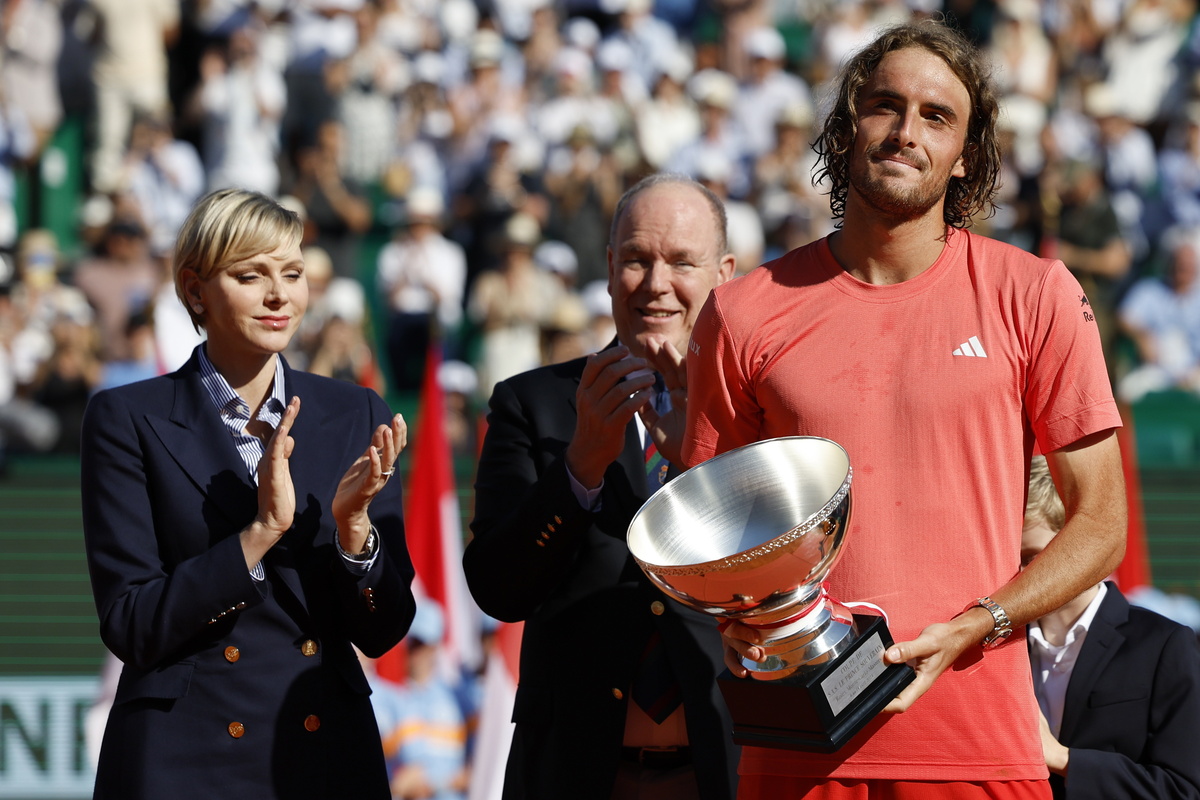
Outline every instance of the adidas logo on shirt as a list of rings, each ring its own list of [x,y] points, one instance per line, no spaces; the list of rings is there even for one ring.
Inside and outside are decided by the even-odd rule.
[[[969,340],[963,343],[953,351],[953,356],[961,356],[986,358],[987,354],[977,336],[972,336]]]

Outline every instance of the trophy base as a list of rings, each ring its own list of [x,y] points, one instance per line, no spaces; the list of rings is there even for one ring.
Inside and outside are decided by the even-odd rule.
[[[833,752],[839,749],[872,720],[916,675],[908,665],[883,665],[881,655],[894,642],[884,619],[878,616],[854,614],[856,639],[846,651],[830,662],[803,668],[785,678],[774,680],[736,678],[726,669],[717,679],[733,721],[733,738],[736,744],[819,752]]]

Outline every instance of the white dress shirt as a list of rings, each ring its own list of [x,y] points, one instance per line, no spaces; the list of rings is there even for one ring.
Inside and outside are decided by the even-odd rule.
[[[1056,739],[1060,734],[1065,698],[1071,675],[1091,624],[1107,592],[1106,584],[1101,583],[1095,597],[1068,631],[1062,645],[1054,645],[1046,640],[1037,621],[1030,623],[1028,633],[1036,699]]]

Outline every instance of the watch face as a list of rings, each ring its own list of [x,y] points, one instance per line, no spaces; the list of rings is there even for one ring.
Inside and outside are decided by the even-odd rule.
[[[992,648],[997,646],[1004,642],[1013,632],[1011,628],[1007,628],[997,631],[993,631],[982,643],[983,647],[988,648]]]

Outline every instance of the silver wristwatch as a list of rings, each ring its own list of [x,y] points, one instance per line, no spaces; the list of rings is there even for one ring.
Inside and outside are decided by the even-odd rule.
[[[996,647],[1005,641],[1013,632],[1011,621],[1003,608],[989,597],[985,596],[978,599],[971,607],[977,605],[987,609],[994,619],[994,629],[982,640],[981,645],[985,650]]]

